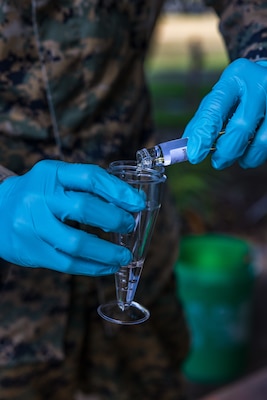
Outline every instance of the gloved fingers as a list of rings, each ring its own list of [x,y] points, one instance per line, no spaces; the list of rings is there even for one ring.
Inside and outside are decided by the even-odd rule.
[[[46,268],[54,270],[65,273],[77,275],[98,276],[102,276],[111,274],[116,273],[120,266],[109,265],[111,264],[105,264],[95,261],[82,259],[78,257],[73,257],[54,248],[47,243],[42,242],[38,250],[38,244],[35,249],[29,252],[26,258],[25,257],[13,260],[14,263],[28,267],[35,267]],[[40,252],[45,254],[47,256],[40,258]]]
[[[133,188],[127,183],[112,175],[97,165],[79,164],[71,164],[62,162],[59,166],[57,172],[58,179],[64,188],[70,190],[89,192],[95,194],[116,205],[130,212],[137,212],[144,208],[145,208],[145,194]]]
[[[78,257],[85,260],[107,264],[116,267],[129,264],[132,259],[132,253],[125,247],[117,245],[81,230],[74,228],[63,223],[52,216],[46,218],[46,224],[41,221],[38,227],[38,232],[35,233],[44,241],[49,244],[54,248],[73,257]]]
[[[210,151],[217,139],[225,121],[227,121],[229,116],[238,101],[239,89],[238,85],[233,81],[232,85],[228,80],[221,80],[215,85],[212,90],[202,101],[197,111],[192,119],[187,126],[183,134],[183,137],[188,137],[187,150],[187,154],[189,161],[193,164],[203,161]]]
[[[117,272],[120,266],[116,266],[108,264],[101,263],[96,261],[82,259],[78,257],[73,257],[50,247],[49,258],[46,259],[46,263],[43,267],[74,275],[99,276],[109,275]]]
[[[86,261],[81,259],[75,258],[77,259],[69,259],[69,262],[66,263],[65,272],[66,273],[78,275],[99,276],[109,275],[115,273],[119,270],[120,266],[115,266],[115,267],[108,264],[99,263],[95,261]]]
[[[257,101],[251,108],[251,101],[249,98],[251,92],[248,88],[244,87],[242,96],[238,105],[234,113],[226,125],[225,133],[221,135],[216,144],[216,150],[211,157],[212,166],[217,169],[222,169],[229,166],[242,157],[249,145],[251,140],[255,135],[260,122],[264,116],[266,107],[266,93],[260,88],[253,88],[254,95],[257,97]]]
[[[188,137],[187,151],[189,162],[194,163],[202,161],[209,152],[209,148],[216,141],[218,133],[223,126],[227,124],[225,134],[219,138],[216,144],[216,150],[212,157],[212,163],[214,167],[219,169],[224,168],[242,157],[246,152],[249,140],[256,132],[258,127],[265,115],[266,107],[267,76],[266,71],[266,62],[255,63],[241,58],[233,62],[225,69],[220,78],[209,94],[205,97],[193,119],[188,125],[182,137]]]
[[[251,145],[248,146],[246,151],[241,159],[240,157],[239,163],[242,168],[254,168],[259,166],[263,164],[267,159],[267,122],[265,119],[259,128],[256,133]]]
[[[133,215],[126,211],[100,198],[88,193],[68,191],[61,190],[63,191],[57,191],[56,197],[52,199],[53,204],[49,204],[50,209],[52,209],[54,215],[62,221],[71,220],[86,224],[91,226],[98,227],[107,232],[116,232],[127,233],[133,230],[135,223]]]

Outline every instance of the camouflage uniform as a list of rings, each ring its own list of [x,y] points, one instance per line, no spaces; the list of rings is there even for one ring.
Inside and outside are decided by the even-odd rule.
[[[3,0],[0,6],[0,130],[1,137],[0,163],[20,174],[26,171],[38,160],[46,158],[61,158],[67,161],[97,163],[105,167],[111,160],[134,157],[136,149],[153,143],[149,98],[144,76],[143,63],[150,36],[161,5],[162,0],[22,0]],[[77,390],[97,395],[97,399],[112,400],[152,399],[177,400],[183,398],[179,367],[188,350],[188,336],[179,302],[176,298],[172,268],[176,258],[179,237],[177,217],[166,192],[166,197],[157,223],[157,227],[145,266],[137,296],[151,311],[150,321],[135,327],[118,327],[105,323],[95,312],[100,302],[115,298],[114,277],[96,278],[66,275],[43,269],[22,268],[1,261],[0,332],[0,400],[71,400]]]
[[[143,62],[151,33],[163,0],[22,0],[2,0],[0,5],[0,132],[1,136],[0,163],[20,174],[25,172],[37,161],[44,158],[61,158],[67,161],[97,163],[105,167],[110,160],[134,157],[136,149],[153,143],[153,128],[151,123],[149,98],[144,75]],[[96,313],[97,304],[115,296],[113,277],[100,278],[74,277],[47,270],[21,268],[1,261],[0,334],[0,400],[71,400],[77,389],[97,395],[99,399],[118,400],[182,399],[182,393],[179,368],[188,350],[188,337],[180,305],[176,299],[172,268],[177,255],[178,235],[177,219],[167,194],[159,218],[137,295],[151,311],[150,321],[135,327],[118,327],[103,322]],[[264,29],[265,2],[236,1],[209,1],[221,17],[221,27],[232,58],[254,54],[260,42],[261,54],[265,57]],[[240,11],[245,11],[246,19],[240,21]]]
[[[206,5],[213,7],[220,18],[220,31],[223,37],[231,60],[243,57],[253,60],[262,59],[267,59],[267,42],[266,38],[267,32],[267,1],[255,0],[256,1],[242,0],[226,0],[222,1],[210,0],[205,0]]]

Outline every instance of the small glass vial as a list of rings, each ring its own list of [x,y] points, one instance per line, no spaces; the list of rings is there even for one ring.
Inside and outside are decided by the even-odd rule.
[[[188,160],[187,155],[187,138],[181,138],[161,143],[153,147],[148,149],[144,148],[140,150],[138,150],[136,154],[137,164],[144,168],[150,168],[156,165],[168,166],[176,163],[183,162]]]

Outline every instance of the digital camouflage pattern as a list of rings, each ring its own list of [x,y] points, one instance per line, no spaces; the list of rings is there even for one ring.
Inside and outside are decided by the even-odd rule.
[[[0,8],[0,163],[18,173],[26,172],[38,159],[59,158],[72,162],[98,163],[104,167],[114,159],[133,158],[137,149],[154,144],[149,98],[145,80],[143,62],[153,28],[163,0],[1,0]],[[149,322],[133,327],[117,327],[102,321],[96,312],[98,304],[115,296],[113,277],[100,278],[74,277],[47,270],[21,268],[1,261],[0,332],[0,400],[72,400],[77,390],[94,395],[99,400],[180,400],[184,397],[179,373],[180,365],[188,351],[188,336],[181,308],[176,298],[172,268],[177,256],[179,231],[175,212],[166,193],[137,295],[152,313]],[[209,1],[221,18],[220,28],[225,38],[232,59],[242,56],[253,58],[266,57],[265,27],[266,1]]]
[[[133,157],[135,148],[145,143],[151,130],[151,126],[147,88],[144,80],[143,61],[149,38],[163,0],[150,1],[80,0],[72,1],[26,0],[22,2],[5,0],[0,13],[1,29],[0,33],[1,53],[1,103],[0,130],[2,134],[30,141],[29,154],[39,153],[41,158],[59,156],[58,149],[54,149],[56,128],[51,111],[51,105],[46,101],[50,96],[58,127],[63,155],[66,160],[76,161],[95,162],[129,156]],[[20,170],[21,160],[17,160],[16,168]],[[30,159],[29,166],[35,160]]]
[[[206,4],[213,7],[220,18],[220,23],[219,27],[226,44],[229,55],[231,61],[241,57],[247,58],[252,60],[267,59],[267,42],[266,38],[267,32],[267,1],[257,0],[253,1],[245,0],[226,0],[222,1],[210,0],[205,0]]]
[[[5,0],[0,3],[0,163],[19,174],[25,172],[37,161],[44,158],[61,158],[66,161],[96,163],[105,167],[111,160],[135,157],[136,149],[154,144],[149,98],[145,80],[143,64],[151,33],[163,0],[56,0]],[[177,216],[166,191],[165,197],[137,295],[151,311],[150,321],[135,327],[117,327],[103,321],[97,314],[96,309],[100,302],[115,298],[114,277],[96,278],[64,275],[54,271],[18,267],[1,261],[0,334],[0,400],[72,400],[78,390],[102,400],[131,400],[138,398],[145,400],[182,400],[183,392],[179,370],[188,350],[188,335],[179,302],[176,298],[172,269],[177,256],[179,234]]]

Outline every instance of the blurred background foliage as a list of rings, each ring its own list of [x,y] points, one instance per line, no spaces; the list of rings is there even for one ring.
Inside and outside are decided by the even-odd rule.
[[[228,58],[223,41],[218,29],[219,20],[212,10],[204,6],[201,1],[173,0],[166,2],[154,33],[150,50],[146,63],[146,71],[152,98],[154,117],[159,142],[180,137],[187,123],[194,114],[201,100],[211,89],[228,63]],[[174,199],[182,221],[182,228],[184,232],[222,231],[246,234],[257,229],[266,222],[267,199],[265,193],[264,179],[266,179],[265,166],[252,170],[242,170],[237,164],[222,171],[215,171],[210,164],[210,159],[206,159],[203,163],[196,165],[181,163],[165,168],[167,173]]]

